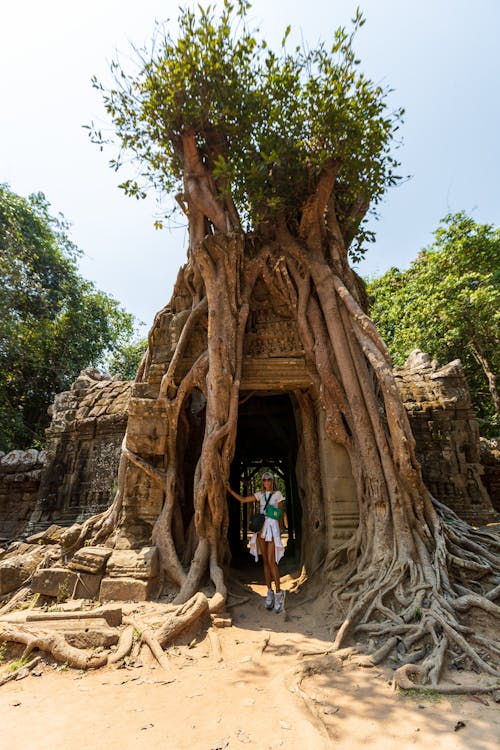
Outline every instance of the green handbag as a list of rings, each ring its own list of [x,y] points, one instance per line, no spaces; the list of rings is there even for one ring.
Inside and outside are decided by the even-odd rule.
[[[266,510],[266,515],[270,518],[277,520],[281,517],[282,513],[281,509],[277,507],[269,505]]]

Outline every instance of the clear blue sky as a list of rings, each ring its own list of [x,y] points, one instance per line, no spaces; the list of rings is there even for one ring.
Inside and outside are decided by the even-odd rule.
[[[93,120],[103,122],[102,104],[89,82],[92,74],[109,81],[109,63],[116,49],[128,56],[131,42],[140,45],[150,37],[155,19],[176,19],[179,2],[152,0],[88,0],[84,4],[58,0],[21,0],[3,5],[0,11],[0,180],[22,195],[42,190],[56,211],[61,211],[72,224],[72,238],[84,252],[80,272],[114,297],[149,326],[156,311],[168,301],[179,265],[185,258],[186,230],[154,231],[155,199],[139,202],[125,197],[117,187],[120,178],[106,166],[113,153],[103,154],[89,142],[82,125]],[[388,193],[375,226],[378,240],[358,269],[364,276],[381,273],[391,266],[406,267],[429,241],[441,217],[449,211],[467,210],[479,221],[500,225],[500,2],[496,0],[367,0],[359,3],[368,21],[359,34],[356,47],[367,75],[393,88],[392,102],[407,109],[401,134],[405,143],[399,151],[402,174],[412,175],[412,179]],[[348,23],[358,3],[350,0],[254,0],[252,16],[270,42],[278,42],[288,22],[312,46],[321,38],[328,40],[337,26]]]

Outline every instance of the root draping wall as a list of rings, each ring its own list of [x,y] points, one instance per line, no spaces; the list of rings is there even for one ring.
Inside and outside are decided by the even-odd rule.
[[[11,538],[25,530],[35,532],[53,523],[68,525],[107,506],[114,495],[120,451],[129,413],[140,412],[149,428],[141,433],[131,432],[130,439],[142,445],[146,441],[156,456],[161,443],[161,419],[148,414],[149,399],[143,398],[146,386],[123,381],[110,380],[94,370],[83,372],[68,392],[58,394],[52,407],[52,423],[47,432],[47,452],[15,451],[0,458],[0,537]],[[492,521],[496,517],[482,479],[484,468],[481,462],[478,426],[472,408],[468,389],[459,361],[440,367],[426,355],[417,353],[410,357],[405,367],[394,372],[410,421],[423,471],[424,480],[433,494],[471,523],[478,525]],[[328,546],[333,547],[351,534],[357,523],[357,503],[349,458],[341,446],[333,445],[326,439],[321,413],[318,417],[320,480],[324,499],[334,498],[326,522]],[[133,484],[136,490],[128,496],[125,512],[131,517],[130,540],[122,539],[121,544],[128,547],[148,543],[150,531],[162,503],[161,492],[140,470],[134,469]],[[307,374],[303,362],[289,350],[272,357],[261,350],[248,359],[247,374],[252,386],[269,382],[285,369],[296,388],[305,386]],[[485,459],[491,487],[496,488],[499,469],[495,452],[489,451]],[[142,397],[130,398],[134,388]]]
[[[55,522],[61,525],[68,525],[106,508],[113,498],[121,446],[127,423],[131,382],[111,380],[96,370],[87,370],[82,372],[69,391],[58,394],[51,408],[52,421],[47,433],[46,470],[42,473],[36,504],[30,516],[28,532],[32,533],[40,530]]]

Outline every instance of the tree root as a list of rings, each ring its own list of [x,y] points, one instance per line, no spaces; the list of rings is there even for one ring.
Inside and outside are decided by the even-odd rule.
[[[11,681],[19,679],[23,676],[27,676],[28,673],[41,662],[42,658],[38,656],[33,658],[25,664],[12,671],[0,678],[0,686],[1,686]]]
[[[129,617],[124,617],[123,622],[126,627],[121,632],[116,650],[112,653],[93,654],[83,649],[75,648],[68,643],[60,632],[32,629],[29,623],[23,626],[7,622],[0,622],[0,642],[13,642],[25,645],[23,659],[35,649],[48,653],[58,662],[82,670],[97,669],[108,664],[116,664],[131,653],[138,655],[141,645],[146,645],[160,666],[165,670],[171,670],[171,665],[163,648],[182,632],[210,611],[210,601],[203,593],[199,592],[184,604],[169,612],[167,619],[159,628],[153,628],[147,624]],[[68,619],[77,620],[81,617],[103,615],[111,608],[100,608],[94,611],[79,613],[69,613],[68,618],[62,613],[53,613],[52,620]],[[35,614],[31,617],[33,623],[38,622],[40,618],[48,616]],[[218,597],[213,597],[216,610],[221,606]],[[140,635],[139,640],[134,639],[135,632]],[[116,617],[112,624],[117,625]]]
[[[167,655],[161,646],[152,629],[146,628],[141,635],[141,641],[148,646],[152,654],[158,663],[165,671],[169,671],[172,668]]]
[[[62,634],[55,632],[38,631],[35,633],[7,623],[1,623],[0,628],[0,642],[14,642],[24,644],[25,648],[23,655],[23,659],[35,649],[48,653],[58,662],[65,663],[72,667],[83,670],[92,669],[97,669],[107,664],[108,658],[107,654],[96,655],[69,645]]]
[[[328,727],[321,714],[318,710],[315,703],[309,696],[306,691],[302,689],[302,683],[304,679],[312,675],[327,672],[340,671],[342,668],[342,660],[335,655],[327,653],[322,655],[319,659],[313,659],[297,667],[293,672],[285,677],[285,684],[289,691],[296,695],[301,699],[312,719],[314,725],[326,742],[325,747],[331,747],[332,737]]]
[[[444,684],[427,685],[421,684],[421,680],[425,678],[426,670],[421,666],[414,664],[407,664],[394,671],[392,684],[394,689],[411,690],[417,689],[419,692],[431,694],[437,692],[447,695],[457,695],[486,694],[498,689],[498,685],[477,685],[473,686]]]
[[[223,657],[221,645],[219,635],[217,632],[217,630],[212,627],[208,631],[208,635],[210,643],[213,660],[218,663],[223,662]]]
[[[127,656],[130,652],[132,648],[134,635],[134,625],[128,625],[121,633],[115,652],[108,657],[108,664],[112,664],[117,663]]]
[[[209,600],[202,592],[198,592],[167,619],[157,632],[157,638],[159,643],[163,647],[170,641],[175,639],[184,629],[191,625],[209,611]]]

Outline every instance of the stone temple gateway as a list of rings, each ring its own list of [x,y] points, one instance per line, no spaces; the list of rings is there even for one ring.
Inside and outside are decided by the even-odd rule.
[[[341,446],[332,446],[324,437],[323,417],[314,397],[314,374],[308,369],[293,320],[287,310],[275,307],[263,284],[256,284],[251,303],[251,309],[245,337],[236,452],[232,465],[231,479],[234,484],[249,482],[258,467],[269,466],[282,476],[287,491],[289,524],[294,547],[302,549],[302,562],[314,568],[324,556],[325,550],[351,534],[357,523],[357,500],[349,457]],[[161,467],[165,448],[165,420],[161,402],[157,398],[161,381],[174,354],[185,316],[183,312],[174,315],[166,308],[157,317],[150,336],[151,359],[145,363],[140,380],[133,385],[129,403],[126,448],[155,467]],[[128,463],[121,517],[114,541],[115,548],[139,548],[151,543],[152,528],[162,508],[163,494],[159,485],[138,466]],[[184,429],[179,431],[177,452],[183,465],[178,518],[173,521],[179,545],[192,533],[193,505],[193,478],[204,431],[204,398],[195,392],[185,407],[183,418]],[[206,331],[200,326],[192,332],[184,361],[179,364],[179,376],[189,369],[206,346]],[[239,503],[229,500],[230,506],[229,539],[233,554],[237,553],[238,543],[245,535],[245,515],[241,519]],[[328,518],[323,510],[328,507],[333,509]],[[335,496],[335,502],[331,506],[326,499]]]
[[[37,500],[27,530],[34,532],[45,528],[51,523],[69,525],[105,508],[113,500],[121,445],[126,430],[126,447],[138,460],[128,463],[120,520],[109,543],[115,548],[102,571],[101,598],[143,598],[157,594],[157,558],[151,535],[164,501],[162,486],[140,466],[141,459],[161,470],[165,453],[166,421],[162,401],[157,399],[161,381],[174,354],[186,315],[183,311],[174,315],[168,307],[159,312],[150,333],[149,353],[135,383],[107,379],[95,371],[83,372],[70,391],[58,396],[52,409],[53,419],[48,432],[48,451]],[[346,450],[326,437],[324,414],[315,395],[314,373],[309,370],[295,328],[287,310],[276,307],[261,286],[255,286],[245,338],[236,448],[231,470],[231,483],[251,493],[253,477],[263,467],[272,468],[282,479],[286,488],[289,550],[309,570],[315,569],[326,553],[351,536],[358,524],[358,502],[351,463]],[[496,518],[481,478],[478,429],[460,363],[456,362],[441,368],[422,353],[414,353],[405,367],[394,374],[410,419],[425,482],[434,495],[472,523],[480,525]],[[175,545],[184,551],[183,564],[189,564],[193,531],[193,479],[205,429],[205,398],[196,390],[184,406],[176,453],[181,466],[177,508],[172,525]],[[247,509],[228,496],[228,540],[233,560],[245,549]],[[200,324],[192,330],[179,371],[186,372],[206,346],[206,330]]]

